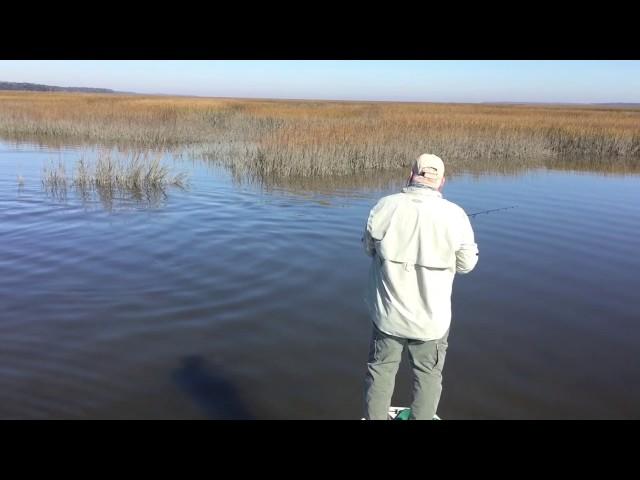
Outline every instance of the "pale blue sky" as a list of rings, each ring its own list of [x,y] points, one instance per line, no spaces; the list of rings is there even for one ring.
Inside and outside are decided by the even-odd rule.
[[[230,97],[336,99],[453,102],[482,102],[505,101],[530,102],[640,102],[640,61],[376,61],[105,61],[0,61],[0,81],[41,83],[62,86],[97,87],[131,92]]]

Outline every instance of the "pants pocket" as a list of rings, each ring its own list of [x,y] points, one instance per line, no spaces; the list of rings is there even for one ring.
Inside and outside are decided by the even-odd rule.
[[[442,373],[444,363],[446,355],[447,343],[438,342],[436,345],[436,361],[434,367],[437,370]]]
[[[402,344],[392,337],[388,336],[381,332],[376,331],[371,341],[369,362],[378,364],[395,363],[400,362],[403,349]]]

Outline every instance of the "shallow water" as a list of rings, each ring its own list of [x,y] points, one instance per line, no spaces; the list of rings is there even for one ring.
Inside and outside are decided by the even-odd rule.
[[[65,198],[50,196],[40,184],[42,166],[51,160],[73,161],[80,154],[77,148],[51,149],[4,143],[0,151],[0,418],[225,418],[300,419],[359,418],[370,327],[363,301],[368,264],[359,242],[368,211],[381,195],[396,192],[405,176],[350,188],[347,180],[281,185],[239,184],[225,171],[195,159],[166,159],[171,168],[191,173],[189,190],[170,189],[160,201],[149,204],[129,199],[80,198],[71,188]],[[447,182],[444,195],[470,212],[513,205],[518,208],[477,216],[472,220],[480,250],[479,266],[469,275],[455,277],[453,315],[439,416],[452,419],[537,418],[640,418],[640,309],[637,298],[639,284],[640,176],[536,170],[512,175],[460,175]],[[410,403],[410,376],[405,364],[398,376],[394,405]]]

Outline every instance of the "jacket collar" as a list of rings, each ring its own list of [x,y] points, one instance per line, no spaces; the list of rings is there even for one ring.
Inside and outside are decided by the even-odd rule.
[[[430,196],[435,197],[442,198],[441,192],[430,187],[421,185],[412,184],[402,188],[402,193],[416,193],[422,195]]]

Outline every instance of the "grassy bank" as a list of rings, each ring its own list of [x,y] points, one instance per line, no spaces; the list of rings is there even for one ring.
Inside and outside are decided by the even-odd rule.
[[[151,148],[187,149],[191,152],[224,164],[236,172],[283,176],[319,176],[404,167],[420,152],[432,152],[441,156],[453,170],[471,168],[512,168],[540,163],[541,157],[557,162],[570,161],[586,167],[590,165],[640,164],[640,110],[591,107],[515,106],[244,100],[149,96],[55,93],[0,92],[0,136],[11,139],[50,142],[98,143],[112,145]]]

